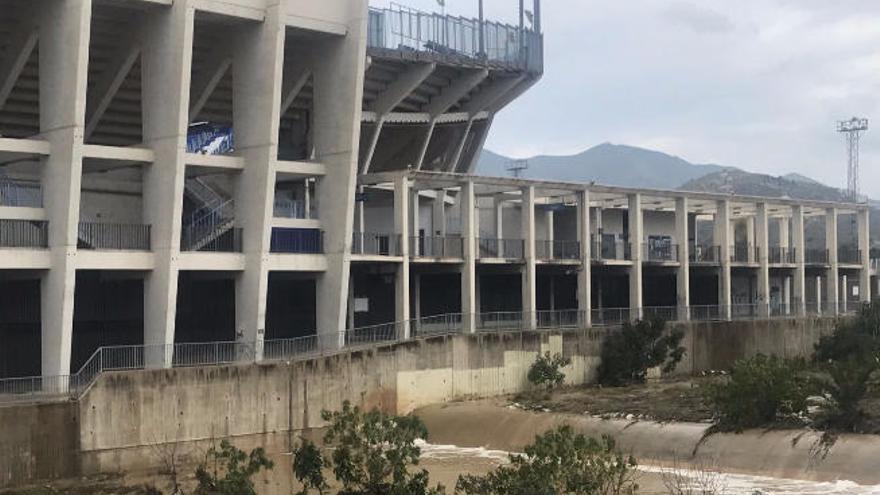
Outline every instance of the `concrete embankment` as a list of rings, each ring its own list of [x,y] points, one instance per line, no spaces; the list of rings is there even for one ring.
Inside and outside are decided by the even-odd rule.
[[[820,434],[802,430],[748,431],[741,434],[715,434],[704,438],[708,425],[696,423],[673,423],[663,424],[645,421],[605,420],[588,416],[524,411],[505,407],[497,401],[478,401],[430,406],[417,410],[416,414],[426,422],[432,443],[517,452],[532,442],[535,436],[563,424],[569,425],[577,431],[596,437],[607,434],[613,436],[624,451],[632,453],[640,463],[658,465],[673,465],[700,467],[712,466],[726,472],[815,481],[832,481],[843,479],[869,485],[880,484],[880,472],[876,468],[880,453],[880,437],[873,435],[842,435],[828,450],[822,449]]]

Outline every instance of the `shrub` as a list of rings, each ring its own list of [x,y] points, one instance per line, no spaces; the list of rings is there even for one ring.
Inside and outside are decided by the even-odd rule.
[[[648,368],[662,366],[665,373],[671,372],[681,360],[686,350],[680,346],[684,333],[680,331],[666,332],[665,320],[657,319],[649,319],[631,323],[625,323],[619,332],[610,333],[603,342],[601,363],[598,369],[598,379],[600,384],[610,386],[619,386],[635,383],[645,383]]]
[[[539,355],[529,369],[527,377],[529,381],[536,386],[543,386],[549,391],[563,383],[565,375],[560,369],[571,364],[571,360],[560,355],[556,354],[551,357],[550,352],[547,352],[543,355]]]
[[[747,428],[764,426],[780,420],[793,419],[805,414],[807,410],[807,400],[812,390],[809,379],[805,374],[805,364],[803,360],[787,360],[759,354],[751,358],[738,361],[732,366],[730,377],[726,381],[706,385],[706,400],[713,409],[717,428],[727,431],[741,431]]]
[[[196,477],[198,484],[195,493],[201,495],[255,495],[254,485],[251,478],[263,469],[269,470],[273,469],[273,462],[266,457],[265,452],[262,448],[255,448],[249,455],[234,446],[224,439],[220,445],[219,451],[216,447],[211,447],[206,454],[206,460],[196,469]]]
[[[415,444],[416,440],[427,438],[427,430],[423,422],[415,416],[391,416],[376,410],[364,413],[346,400],[340,412],[322,412],[322,418],[330,424],[324,436],[324,443],[334,451],[328,460],[312,444],[304,442],[294,453],[294,474],[306,486],[300,494],[305,494],[314,489],[321,493],[326,489],[322,471],[324,467],[331,468],[336,480],[343,486],[338,495],[438,495],[443,493],[442,487],[430,488],[427,471],[413,469],[419,464],[420,450]]]
[[[468,495],[593,495],[632,494],[639,488],[632,480],[636,463],[635,459],[620,452],[612,438],[604,435],[600,441],[580,434],[575,435],[569,426],[563,426],[537,437],[532,445],[525,448],[525,454],[513,454],[509,456],[510,465],[500,467],[484,476],[464,475],[459,477],[455,491]]]

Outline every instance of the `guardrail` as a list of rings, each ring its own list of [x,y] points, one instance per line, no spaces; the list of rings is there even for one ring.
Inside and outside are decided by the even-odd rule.
[[[351,253],[361,255],[397,256],[401,256],[401,235],[397,234],[354,232]]]
[[[108,223],[80,222],[78,228],[78,248],[85,249],[108,250],[151,250],[151,225]]]
[[[644,261],[651,262],[675,262],[679,261],[678,246],[674,244],[659,244],[643,243],[642,245]]]
[[[43,193],[41,185],[39,182],[17,180],[4,177],[0,177],[0,206],[18,207],[43,208]]]
[[[692,244],[689,250],[689,259],[692,264],[717,264],[721,262],[721,246],[694,245]]]
[[[184,226],[181,231],[181,251],[188,251],[211,252],[231,252],[238,253],[242,252],[243,234],[243,229],[229,226]]]
[[[287,361],[340,353],[355,348],[399,342],[405,340],[405,328],[409,326],[411,339],[460,334],[464,331],[464,314],[454,313],[355,328],[336,334],[314,334],[296,338],[267,340],[261,343],[233,342],[178,343],[167,345],[106,346],[98,348],[75,374],[57,376],[9,378],[0,379],[0,403],[25,400],[75,398],[81,397],[102,372],[123,371],[170,367],[177,368],[254,363],[262,352],[262,362]],[[586,311],[573,309],[530,312],[520,311],[490,312],[473,314],[474,332],[495,332],[562,329],[587,329]],[[684,307],[646,307],[641,310],[644,318],[657,317],[674,321],[687,314],[693,321],[713,321],[726,319],[727,307],[718,305]],[[766,309],[772,317],[791,317],[797,311],[785,305],[736,304],[729,307],[733,319],[760,319]],[[591,311],[592,327],[615,326],[631,320],[634,315],[632,308],[598,308]],[[807,316],[820,314],[818,304],[807,304],[805,312]],[[853,303],[847,305],[847,314],[857,311],[861,304]],[[824,301],[821,313],[828,314],[832,305]]]
[[[454,258],[459,259],[463,257],[463,238],[459,236],[425,237],[410,237],[410,257],[439,258]]]
[[[572,240],[535,240],[536,258],[544,261],[556,260],[576,260],[580,259],[580,242]]]
[[[477,238],[478,258],[516,259],[524,259],[524,253],[525,241],[520,239]]]
[[[742,263],[758,263],[760,259],[760,252],[759,247],[748,244],[735,244],[731,246],[731,262]]]
[[[632,259],[632,253],[631,244],[620,237],[616,235],[603,235],[600,237],[592,234],[591,239],[592,245],[591,256],[593,260],[602,261],[623,261]]]
[[[48,247],[48,221],[43,221],[19,220],[15,219],[0,219],[0,248],[44,248]]]
[[[273,216],[277,218],[302,219],[313,216],[314,215],[307,215],[306,205],[304,200],[298,200],[279,198],[275,198],[273,206]]]
[[[838,262],[845,264],[861,264],[862,256],[862,251],[858,249],[844,247],[838,249]]]
[[[818,264],[825,265],[829,263],[829,251],[826,249],[806,249],[804,253],[805,264]]]
[[[272,228],[270,244],[270,252],[275,253],[314,254],[320,254],[324,252],[323,231],[315,229],[279,228],[279,227]]]
[[[776,247],[770,247],[768,253],[768,262],[771,264],[793,264],[797,262],[796,253],[796,248]]]

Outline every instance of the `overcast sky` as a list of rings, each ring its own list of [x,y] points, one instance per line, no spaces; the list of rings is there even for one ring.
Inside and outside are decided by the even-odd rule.
[[[835,132],[836,121],[855,115],[880,118],[880,0],[544,0],[542,5],[545,40],[545,74],[541,81],[497,116],[486,148],[511,156],[526,157],[538,154],[572,154],[603,142],[641,146],[674,154],[696,163],[717,163],[775,175],[797,172],[839,187],[845,187],[845,139]],[[862,139],[862,191],[880,198],[880,120]],[[485,0],[487,17],[516,22],[518,0]],[[477,0],[446,0],[448,13],[474,15]],[[404,4],[425,9],[436,9],[436,0],[405,0]]]

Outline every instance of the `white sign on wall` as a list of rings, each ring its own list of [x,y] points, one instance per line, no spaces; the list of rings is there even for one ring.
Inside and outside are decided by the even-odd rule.
[[[354,312],[369,312],[369,298],[354,298]]]

